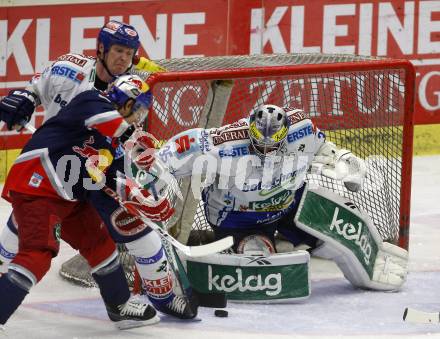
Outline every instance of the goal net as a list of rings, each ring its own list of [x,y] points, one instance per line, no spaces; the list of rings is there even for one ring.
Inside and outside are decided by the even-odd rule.
[[[369,214],[383,239],[407,248],[409,220],[413,121],[414,71],[409,61],[345,55],[299,54],[268,55],[190,58],[165,60],[161,63],[169,72],[156,74],[148,79],[155,98],[146,129],[160,139],[167,140],[178,132],[195,127],[218,127],[248,116],[251,111],[261,104],[274,104],[279,106],[303,109],[320,129],[324,131],[328,140],[366,160],[369,172],[362,191],[356,193],[348,191],[341,181],[332,180],[322,176],[309,174],[310,181],[344,196]],[[180,212],[176,218],[181,240],[187,240],[190,230],[201,235],[210,229],[204,216],[202,203],[194,200],[187,184],[182,182],[182,190],[187,193],[183,202],[178,202]]]
[[[205,57],[159,60],[159,64],[166,68],[167,72],[150,75],[147,80],[153,92],[154,100],[145,129],[161,140],[167,140],[176,134],[187,129],[198,127],[211,128],[231,123],[248,116],[253,109],[262,104],[273,104],[278,106],[303,109],[319,129],[324,131],[328,140],[340,147],[348,149],[366,161],[368,173],[362,192],[349,192],[341,182],[317,175],[307,175],[310,181],[345,197],[369,214],[383,239],[398,244],[404,248],[408,248],[412,153],[414,82],[414,69],[408,61],[346,55],[302,54]],[[174,199],[177,212],[171,221],[172,229],[182,242],[194,245],[211,241],[212,233],[204,215],[202,202],[195,199],[189,186],[189,180],[181,180],[179,185],[185,199]]]

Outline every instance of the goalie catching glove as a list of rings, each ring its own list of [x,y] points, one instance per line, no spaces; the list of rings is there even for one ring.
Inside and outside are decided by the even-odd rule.
[[[312,162],[312,173],[319,174],[335,180],[342,180],[346,188],[352,192],[356,192],[360,190],[367,172],[366,166],[364,160],[357,157],[348,150],[344,149],[339,149],[331,142],[324,142],[315,156]]]

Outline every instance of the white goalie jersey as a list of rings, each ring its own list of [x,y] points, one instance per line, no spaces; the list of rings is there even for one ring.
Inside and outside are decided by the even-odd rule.
[[[205,212],[208,222],[213,226],[236,228],[246,228],[278,220],[291,210],[296,205],[295,191],[303,185],[307,172],[316,153],[325,140],[324,134],[315,128],[311,120],[304,117],[302,111],[298,110],[289,116],[289,127],[286,140],[277,155],[261,158],[254,153],[249,136],[249,119],[242,119],[232,124],[219,128],[207,129],[196,128],[183,132],[170,139],[157,153],[157,157],[164,162],[176,179],[191,175],[193,192],[197,195],[200,191],[205,205]]]

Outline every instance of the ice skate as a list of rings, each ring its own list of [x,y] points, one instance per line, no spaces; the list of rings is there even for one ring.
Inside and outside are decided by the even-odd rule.
[[[138,301],[134,300],[130,300],[123,304],[116,306],[106,305],[107,312],[110,319],[114,322],[116,327],[121,330],[138,327],[155,324],[160,321],[159,317],[156,315],[156,311],[153,307],[148,304]]]
[[[159,302],[161,301],[154,302],[154,305],[157,310],[162,313],[176,317],[180,319],[194,319],[197,315],[197,310],[198,306],[195,301],[184,296],[174,296],[171,301],[165,302]]]

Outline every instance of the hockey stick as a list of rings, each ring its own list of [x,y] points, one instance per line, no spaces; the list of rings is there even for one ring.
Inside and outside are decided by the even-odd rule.
[[[418,324],[439,323],[440,323],[440,312],[427,312],[414,309],[406,307],[403,316],[403,320],[407,322]]]
[[[167,254],[171,267],[181,288],[184,295],[195,305],[204,307],[219,308],[224,308],[227,304],[226,293],[207,293],[201,292],[195,289],[191,284],[188,277],[185,269],[175,248],[171,247],[170,243],[164,242],[164,249]],[[166,222],[163,224],[166,229]]]
[[[196,246],[187,246],[181,243],[176,239],[169,234],[168,232],[145,216],[142,212],[138,210],[133,207],[131,210],[129,207],[129,212],[134,215],[139,216],[144,223],[148,226],[154,230],[161,236],[163,240],[167,241],[186,255],[192,257],[199,257],[217,253],[230,248],[233,244],[233,238],[230,236],[208,244]],[[123,202],[121,198],[114,190],[107,186],[104,186],[102,190],[116,201],[123,207]]]

